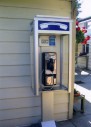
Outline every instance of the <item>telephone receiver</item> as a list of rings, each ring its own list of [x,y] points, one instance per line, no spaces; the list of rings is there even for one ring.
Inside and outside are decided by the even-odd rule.
[[[47,65],[47,69],[53,72],[54,70],[54,61],[51,57],[48,61]]]
[[[42,55],[42,84],[45,86],[49,86],[56,85],[56,65],[57,57],[55,52],[43,52]]]

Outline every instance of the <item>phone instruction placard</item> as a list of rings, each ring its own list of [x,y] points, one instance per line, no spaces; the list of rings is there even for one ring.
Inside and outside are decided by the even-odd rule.
[[[49,46],[55,46],[55,35],[50,35],[49,38]]]

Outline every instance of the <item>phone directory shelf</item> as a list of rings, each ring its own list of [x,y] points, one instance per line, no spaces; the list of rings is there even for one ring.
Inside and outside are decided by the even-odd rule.
[[[54,86],[49,86],[43,87],[39,90],[41,91],[49,91],[60,90],[64,90],[68,91],[68,88],[66,86],[62,85],[58,85]],[[42,89],[43,90],[41,90],[41,89]]]

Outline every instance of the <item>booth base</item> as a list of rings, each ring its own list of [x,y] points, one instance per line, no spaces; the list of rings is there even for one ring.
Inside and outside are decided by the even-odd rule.
[[[42,92],[42,121],[47,121],[55,119],[52,117],[54,116],[53,113],[54,107],[53,109],[54,103],[53,105],[54,102],[53,97],[54,99],[53,91],[44,91],[46,92]]]
[[[46,121],[54,120],[57,121],[61,121],[69,119],[68,114],[69,116],[68,112],[69,106],[68,100],[69,102],[69,95],[68,91],[64,90],[55,90],[51,91],[42,91],[41,97],[42,95],[42,101],[41,105],[42,109],[41,116],[43,122]]]

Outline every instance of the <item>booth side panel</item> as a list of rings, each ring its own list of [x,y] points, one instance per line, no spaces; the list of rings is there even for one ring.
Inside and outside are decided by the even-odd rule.
[[[68,81],[69,83],[68,78],[69,75],[68,74],[69,69],[68,71],[69,64],[68,59],[69,61],[69,46],[68,37],[69,39],[68,35],[64,35],[66,36],[63,36],[63,40],[62,44],[63,42],[62,46],[63,45],[62,49],[63,51],[62,55],[63,61],[62,76],[62,84],[66,86],[67,88],[68,86]]]
[[[70,74],[70,71],[72,72],[70,76],[70,81],[71,81],[69,85],[71,90],[70,92],[69,90],[69,105],[68,109],[69,107],[68,111],[69,109],[68,118],[71,119],[72,119],[73,115],[73,110],[74,100],[73,102],[74,98],[74,79],[75,65],[75,42],[76,38],[75,40],[76,35],[76,31],[73,30],[75,30],[75,26],[76,22],[74,18],[72,25],[72,39],[71,37],[72,41],[72,46],[71,44],[72,47],[69,51],[71,50],[72,54],[70,54],[71,59],[72,57],[71,66],[73,66],[69,69],[71,69],[69,72]]]

